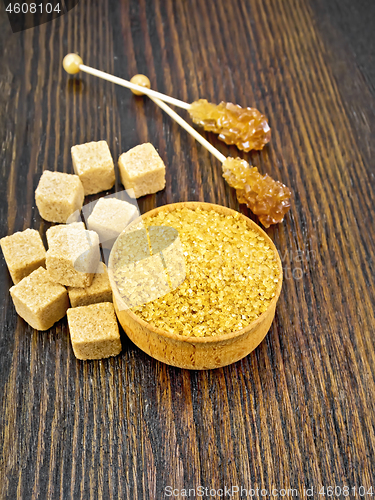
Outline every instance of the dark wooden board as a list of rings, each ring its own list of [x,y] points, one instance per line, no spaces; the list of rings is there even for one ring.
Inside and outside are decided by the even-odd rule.
[[[166,499],[166,487],[181,488],[209,487],[296,488],[302,498],[304,487],[339,486],[374,488],[375,437],[374,216],[375,41],[373,35],[375,4],[369,1],[225,0],[157,0],[151,1],[81,0],[77,7],[56,21],[13,35],[4,8],[0,5],[0,237],[32,226],[43,234],[50,225],[41,219],[34,203],[34,192],[43,168],[71,172],[70,146],[92,140],[107,139],[114,157],[139,143],[149,141],[155,145],[168,166],[166,190],[139,200],[141,212],[168,203],[197,200],[223,204],[256,218],[237,202],[233,190],[222,180],[220,163],[145,98],[136,98],[128,91],[84,74],[73,78],[64,73],[60,62],[66,53],[77,50],[87,64],[128,79],[135,73],[147,73],[154,88],[189,102],[201,97],[217,102],[224,100],[257,107],[268,116],[273,132],[271,143],[262,151],[243,155],[208,133],[206,137],[226,155],[240,155],[293,189],[292,207],[283,224],[266,230],[280,251],[286,277],[273,326],[263,343],[247,358],[222,370],[190,372],[163,365],[138,350],[122,332],[123,353],[112,360],[78,362],[72,353],[66,319],[47,332],[37,332],[17,317],[8,292],[11,282],[4,260],[0,260],[1,303],[0,308],[0,499]]]

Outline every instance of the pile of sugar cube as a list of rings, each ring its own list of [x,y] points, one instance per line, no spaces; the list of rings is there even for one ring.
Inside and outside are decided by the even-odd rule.
[[[38,230],[28,229],[0,239],[0,245],[13,282],[10,292],[17,313],[32,327],[38,330],[47,330],[67,314],[71,341],[75,356],[80,360],[99,359],[117,355],[122,351],[118,325],[112,301],[112,291],[105,264],[100,261],[100,244],[111,244],[127,225],[137,211],[135,206],[123,200],[105,197],[99,199],[87,220],[88,230],[83,222],[67,223],[71,216],[82,209],[85,195],[98,193],[112,188],[115,182],[114,163],[106,140],[73,146],[71,150],[75,175],[47,170],[43,172],[35,193],[36,204],[41,216],[47,221],[61,224],[50,227],[46,233],[48,248],[47,252]],[[118,162],[121,181],[127,189],[132,189],[137,198],[165,188],[165,165],[153,145],[146,143],[137,146],[121,155]]]

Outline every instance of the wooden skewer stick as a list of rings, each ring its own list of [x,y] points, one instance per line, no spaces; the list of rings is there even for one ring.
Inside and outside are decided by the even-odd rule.
[[[178,114],[173,110],[163,101],[153,96],[149,95],[150,99],[153,101],[161,108],[171,117],[183,128],[189,133],[212,154],[222,163],[225,161],[226,157],[201,135],[189,124]],[[136,82],[141,87],[142,91],[132,92],[137,95],[144,94],[144,89],[147,89],[151,86],[150,81],[147,76],[138,74],[132,77],[131,82]]]
[[[164,102],[159,99],[152,96],[149,96],[152,101],[153,101],[161,108],[171,117],[183,128],[189,133],[202,145],[222,163],[226,160],[226,157],[208,141],[201,135],[190,125],[178,114],[173,110]]]
[[[153,90],[149,88],[143,87],[137,84],[96,69],[83,64],[82,58],[77,54],[72,53],[65,56],[63,60],[63,66],[66,72],[70,74],[75,74],[81,71],[130,89],[137,95],[145,94],[151,97],[157,98],[181,108],[186,109],[190,109],[190,104],[180,100]]]
[[[168,102],[185,109],[189,108],[190,104],[184,102],[150,89],[151,85],[149,79],[144,75],[136,75],[129,81],[119,78],[109,74],[84,65],[81,57],[77,54],[69,54],[64,57],[63,64],[64,69],[70,74],[75,74],[82,71],[122,86],[129,88],[136,95],[140,95],[145,94],[167,113],[171,117],[219,160],[223,163],[226,157],[202,136],[179,115],[168,106],[164,101]]]
[[[90,67],[83,64],[81,57],[77,54],[68,54],[63,61],[63,68],[70,74],[75,74],[82,71],[122,86],[129,88],[136,95],[140,95],[145,94],[167,113],[171,117],[219,160],[222,162],[227,158],[202,136],[179,115],[164,102],[168,102],[182,108],[187,109],[191,106],[189,104],[174,98],[150,89],[151,85],[149,79],[144,75],[136,75],[129,81],[122,79],[96,69]]]
[[[258,215],[261,223],[266,227],[276,223],[282,222],[285,214],[290,209],[290,204],[289,200],[291,193],[289,189],[279,182],[275,181],[268,176],[261,176],[255,167],[254,168],[258,175],[257,182],[266,182],[268,191],[267,196],[262,195],[255,204],[250,198],[246,201],[241,192],[240,199],[237,191],[237,197],[240,203],[245,203],[254,213]],[[227,160],[236,162],[239,161],[242,169],[247,168],[251,169],[247,162],[243,160],[227,158],[185,121],[182,117],[169,107],[166,103],[155,97],[149,96],[152,100],[189,133],[210,152],[223,164],[223,172],[228,168],[224,165]],[[270,182],[274,187],[276,184],[278,193],[283,190],[282,198],[274,199],[268,209],[268,213],[264,213],[264,207],[257,208],[258,201],[265,203],[270,204]],[[150,81],[145,75],[137,75],[131,79],[136,79],[138,84],[146,88],[150,86]],[[233,180],[229,179],[224,172],[223,176],[233,188]]]
[[[244,108],[240,106],[222,102],[218,106],[204,99],[200,99],[190,104],[175,98],[151,89],[150,83],[147,77],[143,75],[136,75],[129,81],[90,67],[83,64],[81,57],[77,54],[67,54],[63,60],[63,68],[70,74],[75,74],[81,71],[130,89],[136,95],[146,95],[153,99],[169,103],[188,111],[193,122],[197,123],[206,130],[219,134],[219,139],[229,144],[234,144],[240,149],[248,152],[252,149],[261,150],[271,140],[271,130],[264,115],[254,108]],[[177,115],[171,115],[177,121]],[[145,78],[149,84],[143,83]],[[163,109],[170,114],[170,110]],[[182,127],[186,128],[186,122]],[[233,132],[237,129],[237,133]]]

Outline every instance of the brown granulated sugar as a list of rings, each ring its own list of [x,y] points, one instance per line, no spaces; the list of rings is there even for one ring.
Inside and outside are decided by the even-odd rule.
[[[177,230],[184,250],[186,273],[186,278],[182,284],[171,292],[141,306],[133,307],[132,311],[145,321],[161,329],[185,336],[201,337],[226,334],[244,328],[265,312],[275,294],[279,278],[278,264],[273,251],[263,236],[249,227],[239,214],[232,216],[224,215],[212,210],[181,208],[170,212],[161,212],[144,220],[145,226],[171,226]]]

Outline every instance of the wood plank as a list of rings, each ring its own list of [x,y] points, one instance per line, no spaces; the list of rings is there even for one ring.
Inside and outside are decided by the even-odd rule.
[[[50,224],[41,219],[34,201],[34,191],[43,169],[72,172],[70,149],[73,144],[102,139],[107,140],[114,158],[139,143],[151,141],[168,165],[166,190],[138,200],[142,213],[160,205],[182,201],[203,201],[225,205],[257,220],[244,206],[239,206],[234,193],[221,177],[221,165],[147,98],[135,98],[129,91],[87,75],[67,76],[60,65],[65,53],[77,50],[87,64],[128,79],[138,72],[149,75],[153,88],[190,102],[201,97],[217,102],[223,99],[260,108],[270,120],[272,141],[262,152],[242,153],[224,144],[213,134],[203,133],[224,155],[241,156],[293,189],[292,207],[283,224],[266,230],[280,251],[286,277],[272,328],[263,343],[245,359],[226,368],[205,372],[190,372],[163,365],[139,351],[122,332],[123,352],[118,358],[84,363],[74,359],[65,318],[47,332],[36,332],[17,317],[8,293],[11,282],[3,258],[0,262],[1,303],[0,308],[0,499],[164,499],[166,486],[181,488],[237,486],[248,488],[297,488],[301,497],[304,488],[326,486],[375,487],[373,465],[375,461],[374,230],[374,189],[372,129],[375,125],[375,75],[373,69],[372,2],[361,1],[232,0],[200,1],[146,0],[87,0],[56,21],[13,35],[3,8],[0,14],[0,145],[0,237],[31,226],[44,234]],[[113,192],[122,188],[118,178]]]

